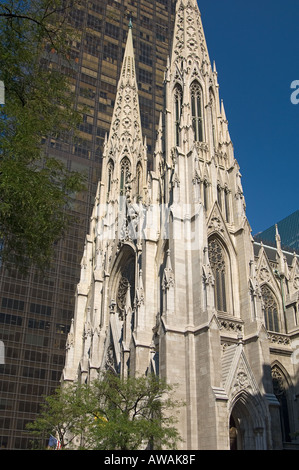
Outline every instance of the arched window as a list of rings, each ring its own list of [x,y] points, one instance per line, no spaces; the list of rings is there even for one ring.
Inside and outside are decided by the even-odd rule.
[[[213,238],[209,240],[208,248],[209,258],[210,265],[214,276],[215,282],[215,303],[217,311],[227,312],[227,289],[226,282],[228,270],[224,248],[220,242],[217,238]]]
[[[125,195],[125,188],[127,183],[128,183],[130,172],[130,163],[128,158],[126,157],[122,159],[121,164],[120,184],[120,195]]]
[[[191,92],[191,102],[192,124],[194,133],[195,141],[199,142],[203,142],[203,121],[202,98],[202,94],[200,85],[195,81],[191,86],[190,90]]]
[[[181,116],[182,103],[183,95],[182,88],[178,85],[176,85],[174,92],[175,115],[175,143],[178,147],[180,143],[180,127],[179,129]]]
[[[279,332],[280,328],[279,329],[278,308],[277,303],[273,293],[271,289],[267,285],[263,285],[261,289],[264,306],[264,311],[265,323],[267,330]]]

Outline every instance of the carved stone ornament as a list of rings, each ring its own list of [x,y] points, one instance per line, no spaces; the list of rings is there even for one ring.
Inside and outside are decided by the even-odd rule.
[[[250,381],[246,372],[243,365],[241,365],[234,379],[233,386],[233,394],[237,393],[242,390],[249,390],[252,388],[250,382]]]
[[[266,266],[262,266],[259,273],[259,280],[262,282],[269,282],[271,277],[270,274],[269,270]]]
[[[117,305],[122,313],[125,305],[126,294],[128,289],[129,283],[128,279],[123,276],[120,281],[119,283],[117,295]],[[120,319],[124,319],[122,317],[122,314],[120,314]]]
[[[215,215],[210,220],[208,227],[209,230],[223,233],[224,231],[223,225],[221,220],[220,217],[219,217]]]
[[[174,287],[174,280],[173,271],[170,269],[165,269],[162,283],[162,290],[164,291],[169,289],[172,287]]]
[[[285,392],[286,387],[286,383],[285,378],[280,370],[277,366],[274,366],[272,370],[272,378],[273,382],[274,394],[277,396],[283,395]]]
[[[106,370],[110,370],[111,371],[115,374],[117,373],[116,368],[114,351],[113,346],[114,345],[110,344],[107,350],[106,360],[105,365]]]
[[[237,333],[242,332],[242,325],[238,322],[232,321],[234,320],[230,320],[222,319],[224,320],[220,320],[220,322],[221,328],[227,331],[235,332]]]
[[[214,276],[212,270],[210,269],[210,265],[203,265],[203,272],[202,276],[203,282],[205,286],[214,286],[215,282]]]
[[[298,290],[299,290],[299,276],[297,276],[294,278],[294,282],[293,284],[295,289]]]
[[[66,348],[66,350],[68,350],[72,347],[74,346],[74,334],[70,332],[69,333],[67,337]]]
[[[289,346],[291,345],[290,338],[287,336],[283,334],[268,333],[268,338],[270,342],[279,345]]]

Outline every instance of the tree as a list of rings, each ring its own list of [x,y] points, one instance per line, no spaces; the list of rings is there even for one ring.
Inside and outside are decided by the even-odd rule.
[[[5,85],[5,104],[0,107],[0,222],[1,258],[3,263],[12,263],[26,270],[31,264],[43,269],[50,263],[53,252],[53,246],[64,234],[72,220],[68,208],[74,193],[85,189],[84,179],[81,174],[68,171],[62,162],[48,156],[44,152],[43,141],[50,136],[57,138],[63,135],[69,136],[77,127],[81,117],[80,110],[75,109],[74,98],[69,77],[59,71],[51,59],[54,54],[71,63],[68,57],[70,40],[75,34],[67,24],[68,11],[74,3],[69,0],[2,0],[0,7],[0,79]]]
[[[176,425],[178,409],[183,403],[173,398],[174,388],[158,377],[153,375],[138,377],[130,377],[123,379],[108,371],[97,380],[88,385],[84,384],[70,389],[62,389],[51,399],[47,398],[47,406],[35,422],[28,426],[35,434],[40,435],[46,431],[49,435],[55,433],[59,436],[63,448],[71,448],[76,437],[85,436],[78,448],[92,450],[137,450],[149,447],[153,449],[170,448],[175,449],[181,439]],[[172,414],[175,409],[176,417]],[[68,442],[66,436],[70,436]]]
[[[99,418],[93,420],[84,441],[85,447],[103,450],[115,449],[124,450],[137,450],[147,445],[155,449],[164,447],[175,448],[180,438],[176,427],[177,419],[170,412],[183,404],[172,397],[173,388],[161,379],[154,375],[135,377],[129,377],[121,380],[118,376],[108,372],[98,381],[93,384],[94,392],[99,401],[97,410],[92,412]]]
[[[67,447],[71,448],[74,439],[83,432],[88,424],[89,416],[85,415],[83,404],[88,402],[91,407],[91,399],[88,400],[86,395],[90,392],[86,386],[81,387],[76,384],[68,384],[63,387],[58,387],[52,395],[44,397],[44,402],[41,406],[40,412],[35,421],[27,424],[27,428],[36,440],[35,447],[39,447],[44,448],[51,435],[55,436],[60,442],[62,449]],[[83,393],[85,397],[83,400]]]

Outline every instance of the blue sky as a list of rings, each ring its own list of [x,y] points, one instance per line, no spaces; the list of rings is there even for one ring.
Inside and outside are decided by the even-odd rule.
[[[299,193],[299,105],[291,104],[291,83],[295,80],[299,80],[299,0],[198,0],[211,61],[215,60],[220,88],[220,98],[223,99],[236,158],[239,163],[247,209],[247,216],[254,234],[267,228],[299,209],[298,197]]]

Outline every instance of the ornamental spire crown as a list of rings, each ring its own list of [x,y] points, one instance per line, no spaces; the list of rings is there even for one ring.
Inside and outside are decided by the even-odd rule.
[[[173,39],[173,43],[171,59],[172,63],[176,62],[181,67],[184,62],[187,61],[187,67],[189,62],[194,59],[200,62],[204,60],[210,62],[201,19],[201,15],[196,0],[178,0],[176,7],[176,16]]]

